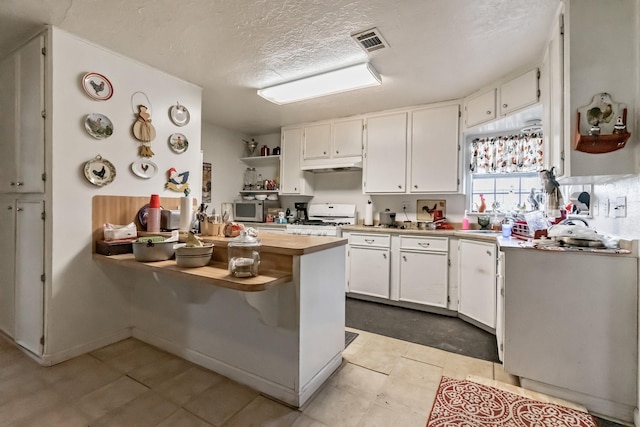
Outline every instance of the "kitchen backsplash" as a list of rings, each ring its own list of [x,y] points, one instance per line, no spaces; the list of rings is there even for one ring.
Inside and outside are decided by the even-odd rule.
[[[600,185],[594,185],[594,196],[598,204],[607,199],[611,202],[615,202],[616,197],[626,196],[626,217],[622,218],[617,218],[613,217],[613,209],[610,209],[610,215],[607,217],[594,211],[594,218],[589,220],[590,225],[601,233],[613,235],[628,238],[640,239],[640,175],[634,175],[632,177],[609,183]]]

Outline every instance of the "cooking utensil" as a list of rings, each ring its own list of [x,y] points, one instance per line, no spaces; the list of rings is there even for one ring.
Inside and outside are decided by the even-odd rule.
[[[380,224],[384,226],[393,226],[395,225],[396,217],[396,212],[392,212],[388,209],[384,209],[386,210],[382,212],[380,212]]]
[[[133,249],[133,253],[136,260],[142,262],[150,262],[167,260],[173,257],[175,251],[174,246],[175,242],[154,242],[153,239],[148,238],[148,239],[143,238],[142,241],[132,242]]]

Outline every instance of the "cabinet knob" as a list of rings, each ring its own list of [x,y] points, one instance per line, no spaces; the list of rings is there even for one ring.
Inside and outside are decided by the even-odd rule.
[[[419,187],[416,185],[414,185],[414,188],[416,189]]]
[[[401,189],[403,187],[400,185],[398,185],[398,189]]]
[[[337,151],[334,153],[339,154],[339,150],[335,150]]]
[[[492,252],[488,250],[486,251],[487,255],[492,256]]]
[[[387,254],[385,253],[383,253],[383,258],[386,259],[387,259]]]
[[[407,259],[405,255],[402,256],[404,257],[402,257],[404,261],[407,261]]]
[[[323,151],[323,155],[326,155],[326,151]]]
[[[24,184],[23,182],[19,182],[19,181],[15,183],[16,187],[22,186]]]
[[[492,114],[491,113],[491,110],[487,110],[486,113],[488,115]]]
[[[372,239],[364,239],[364,240],[367,244],[371,244],[375,241]]]
[[[23,208],[17,208],[16,211],[19,212],[23,211]]]
[[[507,105],[506,103],[502,105],[503,108],[507,108],[508,107],[508,103]]]
[[[430,243],[426,242],[419,242],[419,244],[418,242],[419,246],[424,247],[429,247],[430,245]]]
[[[17,184],[15,182],[11,181],[10,184],[10,186],[14,186]]]
[[[11,206],[7,206],[7,210],[11,210],[14,208]]]

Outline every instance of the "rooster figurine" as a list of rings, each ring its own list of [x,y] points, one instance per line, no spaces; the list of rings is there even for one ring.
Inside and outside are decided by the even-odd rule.
[[[168,172],[168,181],[166,184],[166,188],[179,192],[185,192],[189,187],[188,181],[189,177],[189,171],[178,173],[176,169],[172,167]]]
[[[486,202],[483,194],[479,194],[480,200],[480,205],[475,204],[478,212],[485,212],[486,210]]]

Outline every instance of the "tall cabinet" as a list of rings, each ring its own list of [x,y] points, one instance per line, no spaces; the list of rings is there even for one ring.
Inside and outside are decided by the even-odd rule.
[[[45,122],[44,93],[45,71],[45,34],[36,37],[0,61],[0,143],[5,151],[0,158],[0,220],[3,224],[0,230],[0,298],[0,330],[14,339],[17,343],[37,355],[41,355],[44,326],[44,234],[45,150],[44,136]]]

